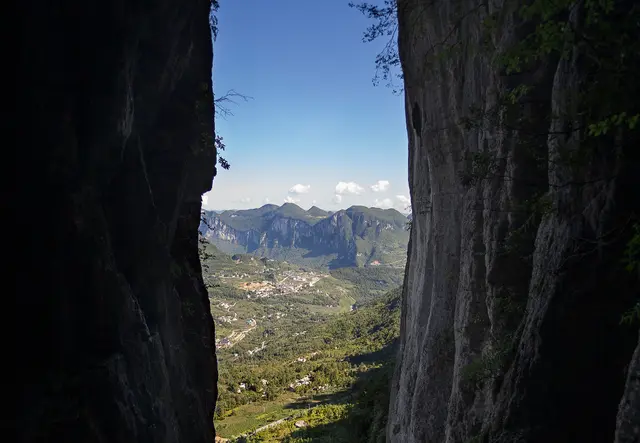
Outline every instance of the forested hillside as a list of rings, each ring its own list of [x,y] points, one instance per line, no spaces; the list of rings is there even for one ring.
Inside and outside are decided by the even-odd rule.
[[[220,435],[224,436],[225,421],[235,424],[243,421],[245,411],[261,410],[266,412],[250,417],[252,430],[284,418],[282,422],[253,434],[245,435],[245,442],[280,442],[327,441],[351,443],[376,441],[385,425],[388,402],[389,382],[392,373],[399,329],[400,289],[395,289],[385,296],[353,312],[338,315],[323,324],[311,328],[305,336],[283,347],[283,352],[267,353],[250,363],[244,360],[241,372],[232,368],[229,374],[222,369],[220,377],[220,397],[217,427]],[[240,395],[251,396],[256,406],[226,411],[222,409]],[[238,395],[238,386],[244,383],[247,387]]]

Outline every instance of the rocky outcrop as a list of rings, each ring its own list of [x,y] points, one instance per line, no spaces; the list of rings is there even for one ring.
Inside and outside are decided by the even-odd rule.
[[[413,210],[409,253],[404,292],[400,350],[393,382],[387,436],[389,442],[521,443],[614,441],[619,403],[618,441],[638,441],[637,382],[637,354],[630,363],[637,340],[637,328],[619,324],[640,291],[637,276],[624,270],[622,259],[640,203],[640,175],[637,132],[618,130],[611,136],[593,138],[584,126],[583,95],[601,75],[584,55],[584,46],[564,43],[565,57],[545,56],[528,70],[512,75],[497,67],[496,58],[532,32],[532,24],[519,19],[520,2],[435,1],[398,0],[399,50],[404,76],[409,148],[409,178]],[[567,26],[578,30],[584,23],[584,4],[578,2],[571,8]],[[615,81],[626,81],[627,95],[638,98],[630,72]],[[620,1],[612,14],[625,17],[634,2]],[[514,101],[504,98],[522,83],[530,88]],[[606,99],[624,101],[624,95],[612,94]]]
[[[80,1],[51,2],[37,1],[16,3],[18,32],[13,38],[21,54],[10,62],[17,75],[11,87],[17,94],[16,106],[10,109],[17,135],[14,145],[6,145],[15,178],[5,198],[16,225],[7,232],[16,248],[8,253],[17,278],[12,319],[17,355],[5,354],[4,361],[16,366],[18,396],[8,409],[16,414],[4,419],[5,433],[25,442],[208,442],[214,439],[212,416],[217,394],[213,323],[198,259],[198,233],[201,194],[211,188],[216,158],[212,143],[211,46],[208,0],[110,1]]]

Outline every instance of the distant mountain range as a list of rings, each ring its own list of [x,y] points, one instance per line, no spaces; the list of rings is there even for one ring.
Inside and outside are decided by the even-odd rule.
[[[205,211],[205,222],[201,223],[200,231],[205,238],[227,253],[249,253],[259,256],[288,261],[294,263],[333,268],[356,266],[404,266],[408,238],[407,225],[409,218],[394,209],[369,208],[362,206],[355,206],[334,212],[326,211],[315,206],[306,210],[292,203],[286,203],[281,206],[268,204],[256,209],[222,211],[224,212]]]

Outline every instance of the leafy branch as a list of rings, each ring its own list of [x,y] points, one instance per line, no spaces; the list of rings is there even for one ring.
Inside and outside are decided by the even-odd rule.
[[[219,8],[219,4],[218,0],[210,0],[210,5],[209,24],[211,32],[212,37],[214,41],[217,37],[218,33],[218,20],[215,14]]]
[[[214,118],[219,117],[225,118],[234,115],[231,109],[231,105],[237,105],[240,100],[246,102],[253,98],[231,89],[219,97],[213,99],[214,113]],[[218,34],[218,20],[216,14],[219,8],[219,0],[210,0],[210,5],[209,24],[212,38],[215,42]],[[213,142],[217,155],[217,162],[224,170],[230,170],[230,163],[223,157],[218,154],[226,150],[226,146],[221,136],[215,134]]]
[[[224,95],[214,99],[214,117],[222,116],[224,118],[234,115],[229,105],[237,105],[239,100],[246,102],[253,98],[232,90],[227,91]],[[225,158],[219,155],[220,152],[226,150],[226,145],[224,142],[222,137],[216,134],[214,140],[215,149],[218,154],[218,163],[223,169],[228,170],[230,169],[230,164]]]
[[[362,41],[366,43],[372,42],[380,38],[388,38],[382,50],[376,56],[375,62],[376,70],[373,80],[373,85],[378,86],[381,80],[386,81],[386,86],[392,88],[394,94],[398,95],[403,92],[403,87],[395,84],[394,79],[402,80],[403,76],[402,72],[397,72],[400,65],[397,43],[398,22],[397,21],[397,5],[396,0],[384,0],[383,6],[379,6],[365,2],[356,4],[352,2],[348,4],[350,8],[355,8],[369,19],[376,21],[365,29]]]

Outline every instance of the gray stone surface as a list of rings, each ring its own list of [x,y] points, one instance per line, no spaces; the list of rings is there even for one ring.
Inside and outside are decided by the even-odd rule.
[[[632,360],[629,366],[628,374],[623,397],[620,403],[617,419],[617,427],[615,437],[615,443],[636,443],[640,441],[640,344],[634,352]]]
[[[612,146],[609,152],[589,151],[585,168],[569,168],[558,157],[585,144],[583,131],[566,129],[578,126],[574,99],[585,76],[574,49],[567,61],[547,60],[525,74],[505,76],[496,68],[494,57],[525,33],[514,13],[514,2],[434,1],[398,0],[399,50],[404,75],[409,148],[409,179],[413,209],[413,222],[404,292],[400,350],[392,387],[387,442],[427,443],[606,442],[614,439],[618,406],[623,392],[627,366],[637,340],[637,330],[619,325],[621,313],[631,305],[638,290],[636,277],[620,270],[624,236],[610,234],[621,231],[640,202],[630,189],[640,189],[639,173],[620,160],[632,153],[630,145]],[[527,104],[502,114],[500,121],[470,129],[461,122],[475,105],[489,118],[502,93],[522,83],[537,85],[525,96]],[[634,379],[631,372],[618,421],[627,430],[637,426]],[[473,153],[491,159],[492,170],[475,181],[467,177]],[[550,211],[520,211],[522,203],[545,194]],[[484,17],[499,11],[497,26],[489,32],[481,25]],[[524,115],[526,123],[513,126]]]

